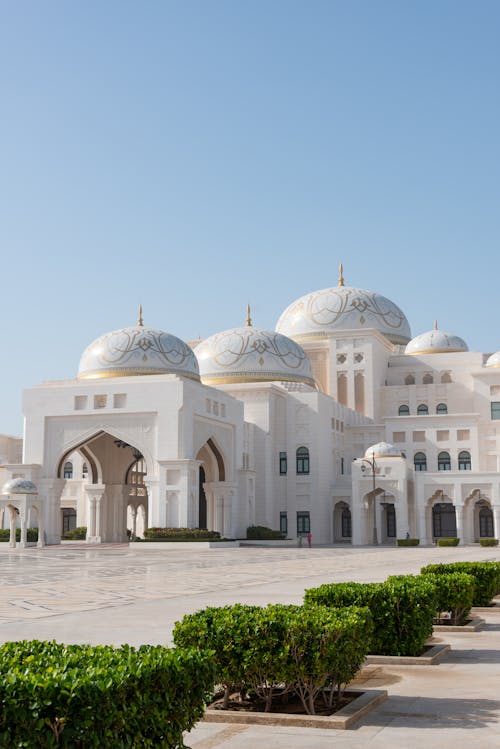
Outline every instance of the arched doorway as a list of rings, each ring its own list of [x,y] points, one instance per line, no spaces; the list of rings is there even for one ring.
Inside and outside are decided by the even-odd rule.
[[[207,529],[207,502],[204,485],[205,487],[206,476],[204,467],[200,465],[199,470],[199,508],[198,512],[199,520],[198,525],[200,529]]]
[[[350,543],[352,540],[352,521],[350,507],[344,500],[336,502],[333,513],[333,539],[334,543]]]
[[[477,516],[477,522],[479,533],[479,538],[490,538],[494,537],[494,521],[492,509],[487,503],[481,500],[481,501],[477,503],[475,508]]]
[[[226,481],[226,471],[224,458],[221,450],[212,436],[205,443],[197,453],[196,458],[200,462],[198,480],[198,502],[196,508],[197,517],[195,522],[198,527],[217,531],[222,535],[230,536],[231,520],[231,510]]]
[[[138,538],[142,538],[147,527],[147,512],[148,496],[145,478],[147,474],[146,463],[141,453],[137,450],[133,451],[135,459],[128,469],[126,474],[127,496],[128,503],[127,508],[127,534],[132,541]]]
[[[456,537],[457,535],[456,515],[454,505],[450,502],[438,502],[433,505],[432,510],[432,530],[434,538]]]

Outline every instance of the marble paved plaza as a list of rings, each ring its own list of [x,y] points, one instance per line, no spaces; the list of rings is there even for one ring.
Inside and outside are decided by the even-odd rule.
[[[473,546],[447,549],[430,548],[388,549],[332,547],[276,549],[272,548],[210,549],[191,544],[141,544],[94,547],[69,543],[44,549],[9,550],[6,544],[0,544],[0,641],[31,638],[52,638],[67,642],[114,643],[169,643],[173,623],[187,612],[207,606],[237,602],[263,604],[270,602],[300,603],[305,588],[329,581],[357,580],[366,581],[384,580],[389,574],[417,572],[423,564],[435,561],[500,559],[500,551]],[[369,669],[366,686],[387,689],[391,697],[354,730],[338,731],[199,724],[186,739],[191,749],[254,749],[258,746],[297,749],[330,747],[333,743],[353,749],[360,747],[452,748],[458,744],[479,749],[500,748],[500,611],[485,614],[487,623],[482,632],[451,634],[438,638],[453,645],[451,653],[440,666],[386,667]]]

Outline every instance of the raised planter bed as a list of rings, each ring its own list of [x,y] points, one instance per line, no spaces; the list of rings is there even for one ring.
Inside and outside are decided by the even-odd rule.
[[[433,631],[436,632],[475,632],[481,629],[485,621],[479,617],[473,617],[469,619],[462,625],[458,625],[442,623],[433,625]]]
[[[488,606],[478,607],[472,607],[472,614],[481,613],[500,613],[500,597],[495,597],[492,601]]]
[[[422,666],[437,665],[451,648],[450,644],[429,644],[420,656],[400,656],[378,655],[367,655],[365,662],[367,664],[381,664],[397,666],[402,665],[415,665]]]
[[[367,690],[349,689],[344,692],[344,696],[351,699],[349,703],[336,712],[330,715],[313,715],[279,712],[259,712],[248,710],[223,710],[212,707],[206,709],[204,721],[218,723],[230,723],[279,726],[339,729],[348,729],[387,698],[387,690]]]

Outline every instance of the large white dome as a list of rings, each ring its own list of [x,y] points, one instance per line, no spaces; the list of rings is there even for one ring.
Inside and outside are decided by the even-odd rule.
[[[433,330],[428,331],[413,338],[406,347],[405,353],[409,355],[420,355],[438,353],[445,353],[468,352],[468,347],[465,341],[461,338],[453,334],[438,329],[436,322]]]
[[[192,349],[180,339],[168,333],[139,325],[110,332],[93,341],[84,351],[80,361],[78,377],[84,379],[155,374],[174,374],[183,376],[200,381],[197,361]]]
[[[343,285],[342,272],[338,286],[309,293],[295,301],[283,312],[276,326],[278,332],[298,340],[314,338],[331,337],[336,331],[351,330],[376,329],[394,344],[406,344],[411,338],[410,326],[404,314],[398,306],[385,297],[377,293]]]
[[[500,351],[498,351],[491,355],[490,355],[486,362],[486,367],[496,368],[500,368]]]
[[[401,451],[392,444],[382,441],[368,448],[365,452],[365,458],[378,458],[401,457]]]
[[[248,325],[224,331],[207,338],[195,348],[195,354],[198,359],[202,383],[213,385],[229,383],[273,381],[296,382],[316,387],[309,360],[303,349],[295,342],[281,334]]]

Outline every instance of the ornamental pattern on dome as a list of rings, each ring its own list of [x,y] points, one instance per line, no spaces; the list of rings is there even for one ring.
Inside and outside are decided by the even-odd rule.
[[[299,299],[288,307],[281,316],[276,327],[279,332],[295,337],[312,337],[326,335],[334,331],[365,328],[374,328],[385,335],[392,343],[407,343],[411,336],[409,325],[404,314],[398,306],[388,299],[376,293],[357,288],[340,285],[339,286],[314,292]]]
[[[199,380],[199,372],[197,362],[192,349],[180,339],[166,332],[137,325],[137,326],[114,331],[104,335],[89,345],[82,355],[79,370],[79,378],[93,378],[148,374],[177,374]]]
[[[37,494],[38,492],[36,485],[30,480],[17,477],[8,481],[3,486],[1,491],[2,495],[23,494]]]
[[[248,326],[217,333],[196,346],[195,353],[199,361],[201,380],[207,384],[254,381],[286,381],[301,382],[316,387],[307,355],[301,347],[290,339],[278,333]]]
[[[368,448],[365,452],[365,458],[372,458],[401,457],[401,451],[392,444],[382,441]]]
[[[468,352],[468,347],[465,341],[460,337],[438,329],[436,322],[433,330],[424,333],[417,336],[410,341],[406,347],[405,354],[410,355],[419,355],[441,353],[449,353]]]

